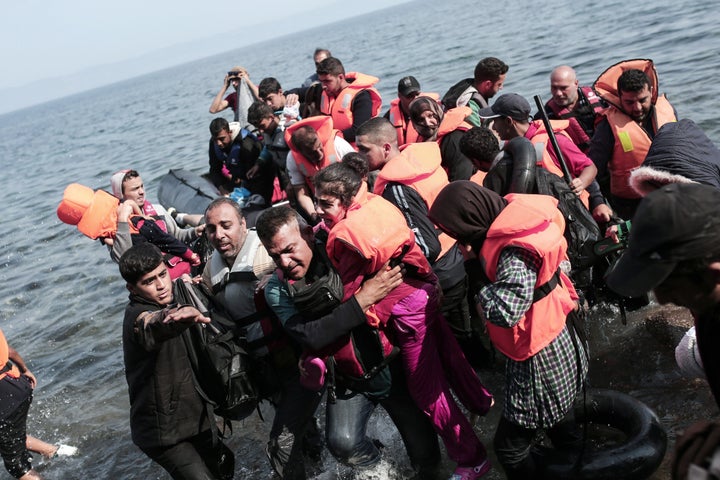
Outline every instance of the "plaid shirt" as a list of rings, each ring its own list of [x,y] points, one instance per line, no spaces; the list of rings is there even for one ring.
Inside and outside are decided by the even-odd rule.
[[[577,353],[568,329],[564,328],[555,340],[531,358],[520,362],[508,358],[506,364],[506,398],[503,414],[507,420],[527,428],[548,428],[556,424],[566,415],[583,383],[588,368],[587,357],[579,341]],[[533,293],[542,260],[527,250],[510,247],[502,250],[498,263],[496,282],[483,287],[477,295],[477,300],[483,308],[487,321],[501,327],[510,328],[516,325],[533,304]],[[582,374],[578,375],[578,357]]]

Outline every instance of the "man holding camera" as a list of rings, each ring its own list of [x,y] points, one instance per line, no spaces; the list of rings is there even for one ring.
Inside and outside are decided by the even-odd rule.
[[[209,113],[216,114],[230,107],[234,112],[237,107],[237,92],[232,92],[225,97],[227,90],[231,85],[236,90],[241,80],[244,79],[256,98],[260,98],[258,95],[258,89],[251,81],[249,75],[244,67],[236,66],[227,72],[223,82],[223,86],[215,97],[209,109]]]

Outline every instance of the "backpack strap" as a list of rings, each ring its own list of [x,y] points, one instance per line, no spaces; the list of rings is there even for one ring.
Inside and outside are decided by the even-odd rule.
[[[560,269],[558,269],[552,277],[546,282],[540,286],[535,289],[533,293],[533,304],[541,300],[547,296],[550,292],[556,288],[560,281]]]

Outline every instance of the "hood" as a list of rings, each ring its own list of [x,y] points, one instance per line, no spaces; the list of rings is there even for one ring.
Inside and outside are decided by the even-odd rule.
[[[677,122],[668,123],[659,129],[653,141],[643,164],[631,173],[630,184],[635,191],[644,196],[662,186],[671,183],[701,183],[720,189],[720,151],[698,126],[692,120],[684,119]]]

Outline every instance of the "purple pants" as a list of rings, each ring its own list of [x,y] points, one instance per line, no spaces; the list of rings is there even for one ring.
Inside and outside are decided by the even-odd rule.
[[[479,465],[487,456],[485,448],[451,394],[451,388],[469,411],[481,415],[485,415],[491,406],[492,397],[468,362],[440,311],[437,291],[433,284],[424,284],[421,288],[399,301],[393,308],[390,323],[395,332],[407,378],[408,389],[416,404],[428,416],[444,443],[448,456],[460,466],[467,467]]]

